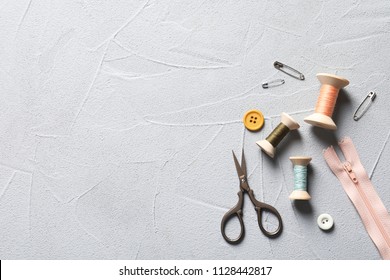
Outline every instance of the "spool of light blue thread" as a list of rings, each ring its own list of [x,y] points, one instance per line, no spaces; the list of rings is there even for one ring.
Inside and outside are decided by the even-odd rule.
[[[293,192],[289,195],[290,200],[309,200],[312,198],[311,197],[307,191],[307,166],[310,162],[312,158],[310,157],[298,156],[294,156],[296,157],[291,157],[289,158],[292,162],[294,166],[294,188]]]

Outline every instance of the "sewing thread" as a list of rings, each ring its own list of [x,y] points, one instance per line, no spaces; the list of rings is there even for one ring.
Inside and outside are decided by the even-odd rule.
[[[299,165],[294,165],[294,190],[308,191],[307,190],[307,166]]]
[[[289,132],[290,130],[287,126],[282,123],[279,123],[279,124],[270,134],[266,139],[273,147],[277,147],[277,146]]]
[[[290,157],[291,162],[293,163],[294,175],[294,185],[293,190],[289,197],[291,201],[292,200],[309,200],[312,198],[311,197],[307,191],[307,166],[311,160],[311,157],[301,156],[298,156],[294,157]]]
[[[331,85],[327,85],[325,84],[321,86],[320,92],[316,106],[315,111],[318,113],[320,113],[330,117],[332,117],[336,102],[339,93],[339,89]]]

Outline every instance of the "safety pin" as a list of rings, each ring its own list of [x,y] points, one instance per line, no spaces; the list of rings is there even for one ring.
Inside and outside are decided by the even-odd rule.
[[[297,70],[280,62],[276,61],[274,63],[274,67],[279,70],[290,76],[300,80],[304,80],[305,78],[303,74]],[[290,72],[283,70],[285,69],[287,69],[289,70]],[[293,73],[289,73],[292,72],[296,74],[298,75],[291,74]]]
[[[273,87],[281,85],[285,83],[285,80],[281,79],[275,79],[277,80],[273,80],[269,82],[263,83],[262,86],[264,89],[271,87]]]
[[[368,109],[371,104],[376,97],[376,93],[372,91],[364,98],[364,99],[356,110],[354,114],[353,119],[356,121],[360,119],[365,113]]]

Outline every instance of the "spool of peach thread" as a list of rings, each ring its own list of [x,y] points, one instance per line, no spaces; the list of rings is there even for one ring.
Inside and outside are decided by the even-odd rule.
[[[312,125],[327,129],[334,130],[338,129],[332,118],[333,113],[336,103],[339,92],[340,89],[348,85],[350,83],[347,79],[331,74],[320,73],[316,75],[322,85],[320,91],[320,95],[319,95],[315,110],[315,113],[305,118],[304,121]]]

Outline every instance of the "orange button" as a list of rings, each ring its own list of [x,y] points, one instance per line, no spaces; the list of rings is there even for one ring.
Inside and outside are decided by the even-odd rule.
[[[243,122],[246,128],[251,131],[256,131],[262,128],[262,127],[264,123],[264,118],[262,113],[258,110],[253,109],[246,112],[243,118]]]

